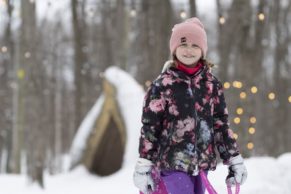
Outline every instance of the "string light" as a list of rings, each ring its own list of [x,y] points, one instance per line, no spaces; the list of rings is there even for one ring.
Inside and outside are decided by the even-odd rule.
[[[238,88],[242,88],[242,82],[236,81],[233,82],[233,87]]]
[[[24,54],[25,58],[30,58],[31,57],[31,53],[29,52],[27,52]]]
[[[237,108],[236,112],[237,112],[238,115],[242,115],[243,113],[243,109],[241,108]]]
[[[275,94],[272,92],[268,94],[268,98],[271,100],[274,100],[275,98]]]
[[[255,124],[256,122],[256,117],[251,117],[250,119],[250,123]]]
[[[224,85],[223,85],[225,89],[229,89],[230,87],[230,83],[229,82],[225,82]]]
[[[236,139],[238,139],[238,134],[234,133],[233,134],[234,139],[238,140]]]
[[[265,15],[263,13],[259,13],[258,15],[258,19],[261,21],[263,21],[265,19]]]
[[[247,145],[247,148],[250,150],[254,148],[254,144],[251,142],[250,141]]]
[[[225,24],[225,19],[222,15],[221,17],[220,15],[219,22],[221,25]]]
[[[245,99],[247,96],[246,92],[241,92],[240,94],[240,98],[243,99]]]
[[[291,103],[291,96],[289,96],[288,99],[289,103]]]
[[[254,134],[255,132],[255,128],[254,127],[250,127],[248,130],[250,134]]]
[[[239,124],[241,120],[240,119],[239,117],[235,117],[234,119],[234,123],[237,124]]]
[[[8,50],[6,46],[3,46],[1,49],[1,51],[4,53],[8,51],[6,50]]]
[[[17,73],[17,77],[22,80],[23,78],[24,80],[25,75],[25,71],[22,69],[18,69]]]
[[[135,9],[131,9],[130,11],[130,15],[131,17],[135,17],[136,15],[136,10]]]
[[[258,89],[256,86],[252,86],[254,87],[251,87],[251,91],[253,94],[257,93]]]
[[[145,86],[147,87],[151,87],[150,86],[152,82],[148,80],[148,81],[145,82]]]
[[[186,10],[181,10],[180,15],[180,16],[182,19],[186,19],[187,15],[185,11]]]

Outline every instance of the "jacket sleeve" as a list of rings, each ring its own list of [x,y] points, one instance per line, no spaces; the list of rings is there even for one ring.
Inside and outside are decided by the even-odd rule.
[[[214,124],[214,137],[215,145],[220,155],[220,158],[224,161],[222,162],[227,163],[230,158],[235,156],[239,154],[239,152],[237,144],[232,131],[229,126],[228,117],[228,112],[227,108],[223,91],[222,85],[219,81],[218,83],[214,94],[214,110],[213,114]]]
[[[166,103],[161,91],[160,87],[154,83],[153,83],[146,93],[144,100],[142,116],[142,124],[140,140],[139,145],[139,153],[141,158],[145,158],[150,160],[152,161],[156,158],[157,154],[157,150],[159,138],[159,135],[161,131],[162,127],[163,117],[165,109]]]

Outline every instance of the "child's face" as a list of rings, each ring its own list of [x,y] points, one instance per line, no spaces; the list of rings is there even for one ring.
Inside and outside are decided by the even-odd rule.
[[[202,55],[202,51],[197,45],[193,44],[186,43],[182,43],[181,45],[177,47],[176,51],[176,55],[177,59],[183,63],[183,64],[191,66],[191,65],[196,64],[201,57]]]

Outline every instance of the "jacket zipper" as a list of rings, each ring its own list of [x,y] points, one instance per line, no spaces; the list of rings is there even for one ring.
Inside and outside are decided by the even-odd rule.
[[[192,173],[192,176],[197,176],[199,174],[198,161],[197,145],[198,137],[197,139],[198,134],[198,130],[197,132],[198,126],[198,116],[197,111],[195,107],[195,98],[196,92],[194,86],[193,88],[194,88],[193,92],[194,90],[193,97],[193,105],[195,117],[194,116],[195,120],[195,136],[194,153],[194,158],[196,158],[197,162],[194,166],[194,169]],[[190,87],[192,91],[192,89],[192,85],[194,85],[192,79],[190,79],[190,85],[191,83]]]

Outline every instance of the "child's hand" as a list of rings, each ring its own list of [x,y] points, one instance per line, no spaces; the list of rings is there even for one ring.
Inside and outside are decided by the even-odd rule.
[[[243,162],[243,159],[241,155],[239,155],[234,157],[229,160],[229,173],[226,179],[226,184],[232,186],[238,184],[243,184],[245,181],[247,177],[247,170]]]
[[[134,183],[137,188],[139,188],[139,190],[145,194],[149,194],[153,192],[154,191],[156,186],[152,176],[153,165],[151,161],[143,158],[139,158],[136,164],[133,179],[134,179]]]

